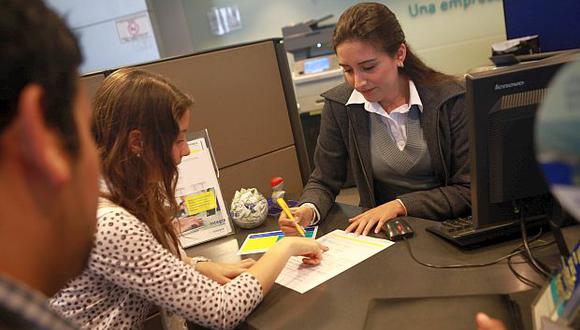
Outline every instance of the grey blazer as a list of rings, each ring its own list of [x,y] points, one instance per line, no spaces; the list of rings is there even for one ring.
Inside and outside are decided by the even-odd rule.
[[[455,80],[433,85],[415,84],[423,104],[423,111],[421,124],[431,158],[434,172],[440,181],[440,186],[430,190],[412,192],[398,196],[406,206],[409,216],[437,220],[443,220],[466,215],[470,210],[470,174],[467,117],[464,108],[464,86]],[[322,112],[320,132],[314,156],[315,169],[311,175],[300,199],[300,203],[313,203],[319,209],[321,220],[325,218],[346,178],[347,161],[351,166],[353,175],[360,197],[360,207],[371,208],[377,206],[374,194],[374,182],[370,159],[370,141],[369,113],[360,105],[345,105],[352,92],[352,88],[344,83],[322,94],[325,99],[325,104]]]

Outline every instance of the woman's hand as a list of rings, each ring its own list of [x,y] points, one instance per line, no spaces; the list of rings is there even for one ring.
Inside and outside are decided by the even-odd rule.
[[[366,236],[374,226],[374,233],[378,233],[385,222],[398,216],[404,216],[406,212],[402,204],[398,200],[393,200],[365,212],[350,219],[349,218],[350,225],[346,228],[345,232],[354,232],[358,235],[362,234]]]
[[[314,218],[314,210],[311,208],[306,206],[302,206],[297,208],[290,208],[291,212],[294,216],[299,224],[303,227],[307,226],[311,223]],[[286,215],[285,212],[281,212],[278,221],[279,226],[281,230],[285,236],[298,236],[299,234],[295,226],[294,221],[290,220]]]
[[[231,263],[204,262],[204,261],[196,263],[195,268],[196,270],[204,275],[220,284],[224,284],[228,282],[247,270],[257,262],[252,259],[245,259],[239,262],[230,264]]]
[[[250,268],[248,272],[256,277],[260,283],[264,294],[270,290],[274,282],[286,264],[291,256],[304,256],[303,263],[310,265],[315,265],[319,264],[322,258],[322,253],[329,248],[310,238],[294,237],[284,237],[259,259],[254,266]]]
[[[315,240],[311,238],[295,237],[285,237],[278,243],[281,245],[286,246],[291,256],[301,256],[305,257],[302,260],[304,264],[312,265],[316,265],[320,263],[322,259],[322,253],[328,250],[328,248]]]

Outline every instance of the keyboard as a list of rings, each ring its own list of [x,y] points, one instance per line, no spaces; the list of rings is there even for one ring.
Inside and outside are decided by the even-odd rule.
[[[453,233],[457,236],[475,231],[475,225],[471,216],[465,218],[461,218],[446,220],[441,223],[442,230],[444,230],[449,233]]]
[[[473,248],[493,243],[498,241],[511,239],[521,234],[520,224],[520,220],[498,223],[481,228],[477,227],[471,216],[468,217],[446,220],[434,226],[428,227],[426,230],[455,244],[464,248]],[[540,220],[526,221],[526,225],[527,229],[540,227],[545,224],[545,218]]]

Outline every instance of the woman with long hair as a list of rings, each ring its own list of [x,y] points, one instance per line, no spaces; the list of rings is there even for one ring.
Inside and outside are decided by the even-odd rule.
[[[407,43],[404,33],[394,13],[382,3],[359,3],[346,10],[338,20],[333,36],[333,45],[340,65],[344,72],[346,82],[322,94],[325,101],[314,159],[315,168],[302,194],[300,207],[293,211],[304,226],[324,219],[346,178],[347,162],[351,167],[360,198],[360,205],[369,210],[349,220],[346,230],[366,235],[372,229],[376,234],[385,222],[395,217],[407,215],[426,219],[443,220],[466,215],[470,209],[470,186],[468,152],[468,137],[464,107],[464,86],[455,78],[430,68],[414,54]],[[296,234],[293,224],[283,213],[279,219],[280,228],[287,234]]]
[[[325,247],[311,239],[290,237],[283,239],[257,262],[247,259],[237,264],[217,264],[202,258],[187,258],[180,246],[172,220],[179,210],[175,196],[177,166],[183,157],[189,153],[186,137],[193,101],[163,77],[142,70],[121,69],[107,77],[96,93],[94,101],[94,121],[93,130],[102,161],[102,184],[97,216],[97,231],[92,252],[84,272],[70,283],[51,300],[52,307],[84,328],[95,329],[107,329],[140,328],[144,320],[156,305],[160,308],[167,328],[185,329],[184,319],[213,328],[233,328],[253,310],[270,288],[291,255],[302,255],[306,264],[318,264]]]

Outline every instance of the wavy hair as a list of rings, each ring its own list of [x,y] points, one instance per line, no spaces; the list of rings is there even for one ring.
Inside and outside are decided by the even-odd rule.
[[[102,162],[102,175],[109,191],[101,193],[104,197],[121,206],[148,226],[157,240],[166,248],[174,253],[178,253],[178,239],[171,223],[178,209],[175,196],[175,190],[178,174],[172,155],[172,147],[179,133],[178,121],[193,105],[192,99],[180,91],[164,77],[140,69],[120,69],[108,76],[97,91],[93,103],[94,112],[93,131]],[[129,133],[137,129],[141,134],[143,142],[143,150],[139,155],[131,151],[129,145]]]

